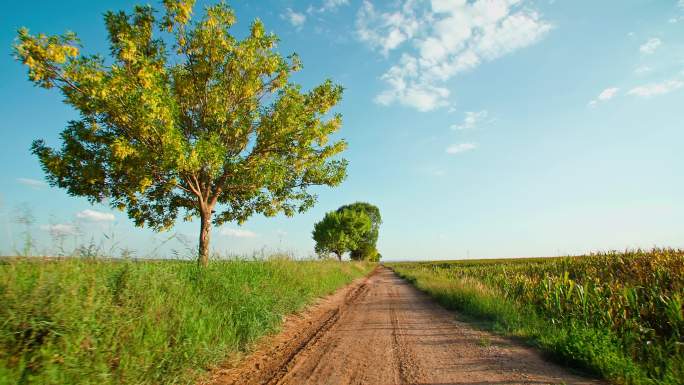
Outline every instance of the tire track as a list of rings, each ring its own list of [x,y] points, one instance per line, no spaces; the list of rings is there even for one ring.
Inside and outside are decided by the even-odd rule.
[[[401,339],[401,328],[397,314],[396,307],[400,298],[396,292],[392,290],[388,293],[391,300],[389,301],[390,309],[390,317],[392,328],[392,349],[394,354],[399,376],[398,380],[400,385],[407,385],[415,383],[417,376],[416,372],[418,369],[415,364],[415,360],[413,356],[411,348]]]
[[[368,291],[368,285],[366,280],[361,285],[355,288],[346,295],[343,304],[332,311],[330,315],[322,321],[320,325],[311,336],[298,342],[295,349],[288,356],[285,363],[280,366],[274,373],[272,377],[266,383],[266,385],[280,385],[284,377],[288,374],[299,358],[304,352],[311,351],[324,336],[333,328],[340,318],[341,313],[345,311],[347,307],[365,295]],[[317,360],[313,369],[314,371],[323,360]],[[320,356],[325,356],[325,353]]]

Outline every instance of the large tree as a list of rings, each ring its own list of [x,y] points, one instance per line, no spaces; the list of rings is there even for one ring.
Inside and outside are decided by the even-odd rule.
[[[328,80],[306,92],[289,80],[291,74],[302,67],[296,54],[283,58],[275,49],[279,38],[267,32],[259,20],[254,21],[247,37],[240,41],[229,33],[235,19],[233,11],[223,3],[207,7],[202,17],[195,21],[191,18],[194,0],[164,0],[161,15],[149,6],[136,6],[132,13],[108,12],[104,17],[110,44],[110,58],[82,54],[76,34],[68,33],[61,36],[31,35],[27,29],[20,29],[15,47],[15,57],[27,66],[29,79],[40,87],[60,89],[66,103],[80,112],[80,119],[69,123],[61,135],[63,145],[58,149],[51,148],[42,140],[34,141],[31,151],[38,156],[50,184],[66,189],[71,195],[87,197],[91,202],[107,202],[113,207],[126,211],[135,224],[161,230],[170,228],[181,213],[186,220],[200,217],[199,260],[205,266],[208,262],[210,228],[231,221],[243,222],[256,212],[271,216],[281,212],[289,216],[313,206],[316,197],[307,191],[308,185],[338,185],[346,175],[346,161],[336,157],[347,145],[341,140],[328,143],[329,136],[341,127],[341,115],[328,113],[341,100],[342,88]]]
[[[312,236],[316,243],[315,248],[316,252],[320,255],[324,255],[332,253],[341,261],[343,253],[356,249],[363,240],[364,236],[371,228],[372,224],[370,219],[365,212],[359,211],[348,210],[341,212],[334,211],[326,213],[323,219],[315,224]]]

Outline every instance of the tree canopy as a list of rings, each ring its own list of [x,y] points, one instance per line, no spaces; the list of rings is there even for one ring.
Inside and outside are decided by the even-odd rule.
[[[347,146],[343,140],[329,141],[330,136],[341,128],[341,115],[329,113],[342,97],[342,87],[328,80],[306,92],[290,80],[291,73],[302,69],[297,54],[283,57],[275,50],[278,37],[266,32],[261,20],[253,21],[248,36],[240,41],[229,32],[236,20],[233,10],[223,3],[206,7],[204,14],[195,21],[192,16],[194,0],[163,0],[163,11],[159,13],[149,6],[136,6],[132,13],[107,12],[104,16],[110,47],[109,57],[82,54],[78,36],[70,32],[60,36],[33,35],[25,28],[20,29],[14,49],[16,58],[28,67],[28,78],[39,87],[60,89],[65,103],[79,111],[80,119],[69,122],[61,134],[62,148],[51,148],[42,140],[35,140],[31,149],[38,157],[51,185],[67,189],[70,195],[87,197],[92,202],[107,201],[111,206],[125,211],[135,224],[161,231],[170,228],[181,214],[186,221],[196,216],[201,218],[199,250],[200,262],[205,265],[208,259],[210,227],[232,221],[243,222],[256,212],[270,217],[281,212],[288,216],[307,210],[315,203],[316,196],[306,190],[311,185],[338,185],[346,176],[346,160],[337,157]]]
[[[338,212],[328,212],[322,220],[314,225],[314,229],[312,235],[316,243],[315,250],[321,255],[332,253],[340,260],[345,252],[357,248],[364,236],[370,229],[372,225],[369,217],[364,212],[350,211]]]
[[[358,202],[348,205],[342,206],[338,210],[326,213],[325,217],[320,222],[316,223],[312,234],[316,244],[316,251],[322,255],[333,253],[341,260],[343,254],[348,251],[352,260],[363,260],[378,261],[381,257],[376,248],[381,218],[379,210],[376,206],[363,202]]]
[[[342,206],[336,211],[339,213],[349,211],[363,212],[368,216],[371,222],[371,228],[363,236],[357,244],[355,248],[350,249],[350,258],[357,260],[370,260],[377,261],[380,257],[376,249],[376,245],[379,235],[379,228],[382,223],[382,220],[379,208],[376,206],[366,202],[356,202],[354,203]]]

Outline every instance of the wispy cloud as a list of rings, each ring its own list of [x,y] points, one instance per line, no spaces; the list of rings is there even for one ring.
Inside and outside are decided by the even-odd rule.
[[[17,178],[17,182],[23,185],[25,185],[36,189],[41,188],[46,186],[48,185],[44,182],[39,180],[28,178]]]
[[[377,11],[373,4],[369,1],[365,0],[358,12],[356,22],[357,34],[361,40],[367,43],[373,48],[378,49],[385,55],[407,40],[413,37],[419,29],[421,20],[418,19],[411,4],[408,2],[399,10],[392,12],[383,12]]]
[[[253,238],[257,236],[257,234],[251,231],[245,229],[223,228],[219,231],[221,235],[226,236],[238,238]]]
[[[589,106],[595,106],[600,102],[604,102],[609,100],[616,96],[619,90],[619,88],[615,87],[610,87],[612,88],[607,88],[600,92],[597,98],[589,102]]]
[[[634,71],[634,73],[639,74],[644,74],[652,71],[652,68],[649,66],[644,65],[637,67]]]
[[[298,28],[302,27],[306,20],[306,15],[302,13],[295,12],[290,8],[286,8],[284,13],[281,14],[281,18],[288,21],[291,25]]]
[[[684,81],[677,79],[671,79],[662,82],[656,83],[652,83],[632,88],[626,93],[629,95],[641,97],[648,98],[655,96],[669,93],[684,87]]]
[[[683,21],[684,21],[684,14],[679,14],[681,15],[671,17],[668,21],[670,23],[677,23]],[[682,11],[684,11],[684,0],[679,0],[677,4],[677,7]]]
[[[449,154],[457,154],[475,149],[478,146],[474,143],[457,143],[459,144],[454,144],[448,147],[447,146],[446,152]]]
[[[644,54],[652,54],[662,45],[662,41],[658,38],[650,38],[650,39],[639,47],[640,52]]]
[[[434,166],[425,166],[423,167],[417,167],[414,169],[417,173],[428,176],[433,177],[442,177],[446,175],[447,175],[447,171],[444,169],[440,167]]]
[[[319,12],[323,12],[335,10],[340,7],[349,4],[349,0],[324,0],[322,5],[318,10]]]
[[[318,6],[313,4],[308,7],[306,11],[309,14],[332,12],[336,11],[339,7],[345,6],[349,4],[349,0],[325,0]]]
[[[79,235],[80,233],[79,229],[76,225],[69,223],[60,223],[56,224],[42,225],[41,228],[42,229],[49,232],[51,236],[58,237],[62,236],[66,236]]]
[[[488,115],[488,110],[482,110],[477,112],[468,111],[465,113],[465,117],[462,123],[458,124],[451,125],[450,128],[456,130],[464,130],[473,129],[477,127],[487,119]]]
[[[111,213],[107,213],[89,209],[85,209],[85,210],[78,212],[76,215],[77,218],[85,221],[94,222],[110,222],[115,220],[115,216]]]
[[[429,7],[420,2],[406,0],[389,10],[378,11],[370,1],[365,1],[357,15],[357,34],[359,39],[386,56],[403,46],[410,47],[400,57],[398,62],[387,70],[381,78],[386,84],[386,89],[376,96],[375,101],[383,105],[399,104],[415,108],[421,111],[428,111],[448,105],[450,91],[443,84],[457,74],[475,68],[484,62],[493,60],[533,44],[542,38],[552,27],[536,10],[532,9],[533,4],[525,1],[497,1],[479,0],[471,2],[459,1],[433,1]]]

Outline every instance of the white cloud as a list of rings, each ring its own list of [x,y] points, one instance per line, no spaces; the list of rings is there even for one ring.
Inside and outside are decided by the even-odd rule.
[[[282,18],[286,20],[292,25],[299,28],[300,27],[304,24],[306,20],[306,16],[302,13],[298,13],[294,11],[290,8],[286,8],[285,13],[281,14],[281,18]]]
[[[605,89],[599,94],[598,99],[602,101],[609,100],[615,96],[619,90],[619,88],[613,87],[614,88],[609,88]]]
[[[469,111],[465,113],[466,115],[462,123],[460,124],[454,124],[449,128],[456,130],[463,130],[476,128],[483,121],[488,117],[488,110],[484,110],[476,112]]]
[[[638,67],[633,71],[637,74],[643,74],[652,71],[652,68],[648,66],[644,65]]]
[[[445,151],[449,154],[456,154],[472,150],[478,147],[477,146],[477,145],[473,143],[461,143],[457,144],[454,144],[450,146]]]
[[[76,235],[81,234],[77,226],[73,224],[65,223],[58,224],[42,225],[41,228],[42,229],[49,232],[53,236],[57,237],[64,236]]]
[[[607,88],[600,92],[600,93],[596,99],[592,100],[589,102],[589,106],[595,106],[600,102],[604,102],[611,99],[616,95],[619,90],[619,88],[615,87],[610,87],[612,88]]]
[[[429,5],[413,0],[404,0],[399,6],[387,11],[378,11],[368,0],[364,2],[357,16],[357,34],[359,39],[386,56],[403,46],[409,46],[397,63],[389,68],[381,78],[388,87],[375,98],[376,103],[387,105],[396,103],[425,111],[448,105],[449,90],[442,85],[457,74],[475,68],[484,62],[493,60],[535,43],[552,28],[550,23],[542,19],[541,15],[522,0],[478,0],[471,2],[463,0],[432,0]]]
[[[437,87],[430,84],[412,83],[407,83],[406,79],[417,75],[419,65],[416,59],[405,53],[400,60],[399,64],[394,66],[387,71],[381,78],[390,85],[390,89],[382,92],[376,96],[375,102],[384,105],[390,105],[396,102],[406,106],[410,106],[422,111],[428,111],[447,104],[446,98],[449,96],[449,90],[442,87]]]
[[[324,0],[322,5],[320,9],[320,12],[326,12],[324,11],[334,10],[341,6],[349,4],[349,0]]]
[[[684,81],[677,79],[671,79],[658,83],[652,83],[640,86],[635,87],[628,91],[628,95],[631,95],[640,97],[649,98],[655,96],[669,93],[678,89],[684,87]]]
[[[344,6],[349,4],[349,0],[324,0],[319,8],[313,5],[309,5],[306,12],[310,14],[317,13],[322,13],[330,11],[336,11],[339,7]]]
[[[253,238],[257,236],[257,234],[251,231],[244,229],[223,228],[220,230],[220,234],[226,236],[238,238]]]
[[[662,41],[658,38],[650,38],[647,42],[641,45],[639,49],[641,53],[648,54],[652,54],[662,45]]]
[[[92,222],[106,222],[115,220],[115,216],[112,214],[89,209],[84,209],[86,210],[81,211],[76,214],[76,218]]]
[[[29,178],[17,178],[17,182],[24,185],[34,188],[39,188],[44,187],[48,184],[42,181]]]
[[[356,26],[359,39],[367,43],[372,47],[378,49],[385,55],[409,39],[413,37],[420,27],[419,22],[408,0],[407,3],[401,10],[393,12],[378,12],[370,1],[364,0],[362,5],[357,14]]]

